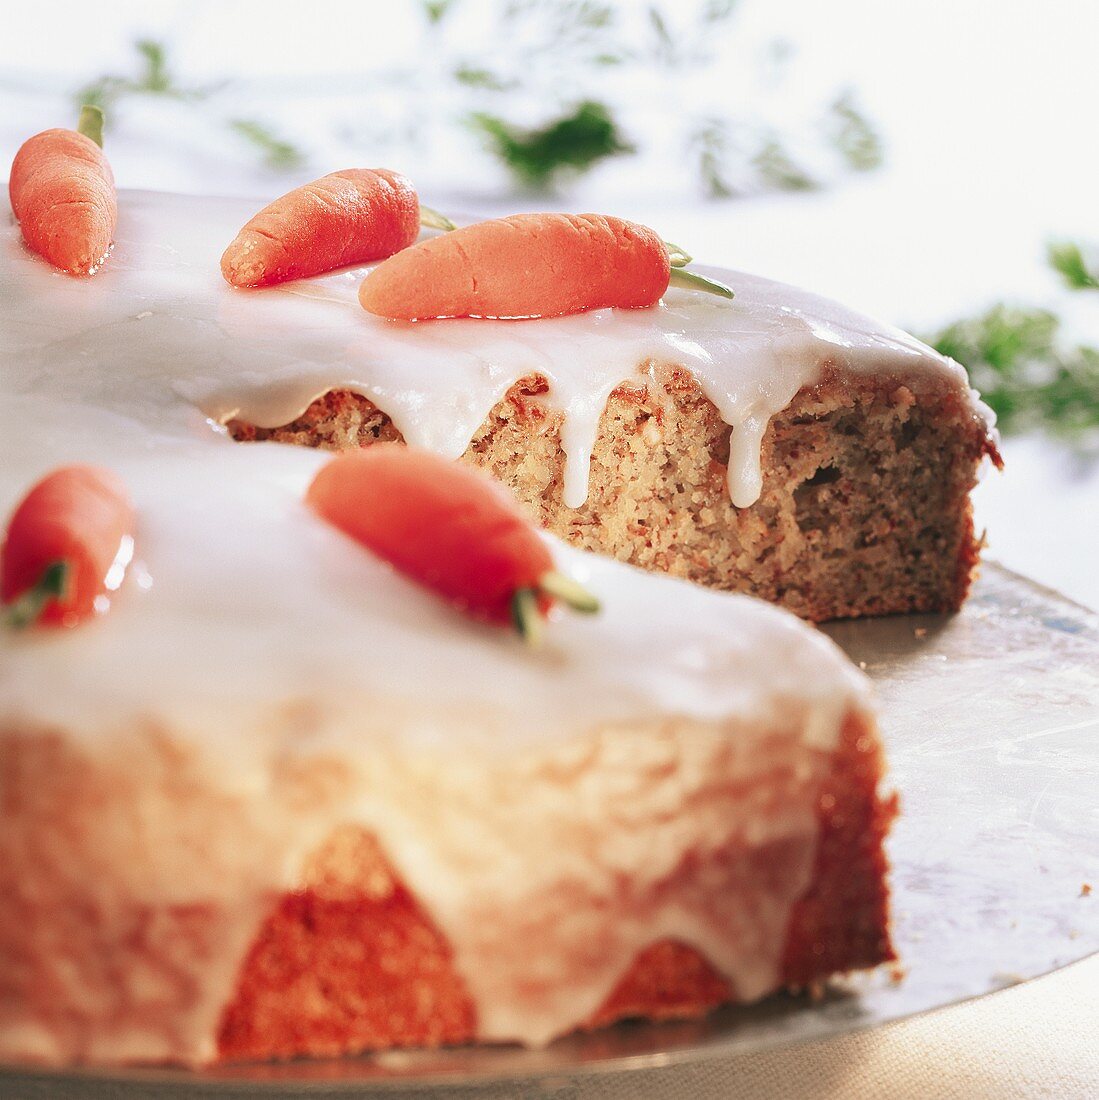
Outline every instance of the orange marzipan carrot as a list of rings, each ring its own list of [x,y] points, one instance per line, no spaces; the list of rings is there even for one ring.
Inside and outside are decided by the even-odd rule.
[[[76,464],[52,471],[31,488],[11,517],[0,553],[0,600],[6,606],[2,616],[12,625],[28,625],[34,622],[58,626],[74,626],[93,615],[102,605],[101,598],[118,585],[132,549],[134,514],[124,485],[114,472],[97,467]]]
[[[223,254],[220,267],[227,282],[236,287],[257,287],[319,274],[343,266],[383,259],[413,243],[418,236],[421,214],[417,194],[411,182],[401,174],[383,169],[351,169],[332,173],[285,194],[258,212],[241,230]]]
[[[555,572],[549,548],[506,490],[486,475],[431,453],[385,444],[340,455],[321,468],[307,492],[307,501],[314,511],[401,572],[473,617],[495,624],[513,623],[528,640],[535,641],[541,621],[556,600],[587,613],[599,609],[596,601],[573,581]]]
[[[61,270],[72,275],[94,274],[110,252],[117,219],[117,203],[113,173],[103,152],[95,140],[76,130],[50,129],[31,137],[21,146],[12,165],[9,182],[9,199],[27,247]]]
[[[649,227],[610,216],[591,214],[536,213],[521,214],[471,225],[411,247],[385,261],[367,276],[360,287],[360,303],[370,313],[396,320],[460,317],[530,318],[556,316],[609,307],[634,308],[653,306],[668,288],[671,268],[668,247]]]

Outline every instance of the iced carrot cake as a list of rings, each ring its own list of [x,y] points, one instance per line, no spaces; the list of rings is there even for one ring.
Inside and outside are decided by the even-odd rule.
[[[439,458],[467,455],[498,474],[572,539],[666,571],[695,575],[693,541],[647,542],[644,526],[680,509],[674,473],[695,463],[701,479],[676,481],[693,539],[743,511],[762,530],[771,456],[766,418],[802,402],[806,445],[842,457],[823,403],[873,388],[900,426],[937,393],[974,461],[988,439],[963,378],[924,349],[773,284],[736,275],[737,302],[703,306],[684,289],[648,311],[593,311],[552,321],[395,323],[364,314],[346,272],[257,292],[228,288],[216,261],[247,213],[240,203],[122,193],[113,250],[94,278],[69,278],[29,253],[16,226],[4,228],[0,262],[0,498],[6,524],[0,578],[0,1059],[48,1063],[204,1063],[475,1041],[538,1043],[625,1017],[689,1016],[890,959],[883,839],[893,812],[866,681],[830,642],[783,610],[588,553],[536,528],[491,478]],[[379,438],[392,444],[334,458],[318,448],[237,444],[232,437],[304,421],[323,400],[342,444]],[[687,438],[720,423],[734,444],[704,461]],[[941,551],[960,560],[965,524],[962,503]],[[926,452],[920,433],[896,427],[898,441]],[[705,544],[727,557],[738,533]],[[847,480],[816,480],[819,501]],[[831,367],[806,366],[831,347]]]

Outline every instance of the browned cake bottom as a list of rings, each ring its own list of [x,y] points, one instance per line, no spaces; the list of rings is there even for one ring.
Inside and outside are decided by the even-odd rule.
[[[369,834],[348,832],[332,838],[312,862],[307,889],[285,896],[266,922],[244,962],[234,996],[224,1012],[219,1033],[219,1055],[222,1061],[335,1055],[373,1049],[465,1043],[476,1037],[477,1012],[455,968],[445,939],[395,875]],[[812,885],[793,910],[780,977],[783,987],[800,987],[839,972],[872,966],[894,958],[889,936],[883,839],[896,812],[896,799],[876,795],[883,764],[877,740],[858,718],[851,718],[816,806],[821,832]],[[596,1028],[626,1017],[668,1018],[697,1016],[737,998],[736,992],[693,947],[664,939],[643,950],[584,1028]]]
[[[730,430],[685,368],[652,368],[613,391],[601,421],[585,505],[573,510],[562,503],[561,417],[544,406],[545,380],[535,376],[518,382],[491,412],[463,457],[505,482],[540,523],[578,547],[711,586],[756,595],[812,620],[901,612],[955,610],[965,598],[979,555],[968,498],[983,454],[999,461],[994,445],[955,383],[936,378],[899,379],[880,375],[842,376],[826,366],[821,384],[803,389],[770,424],[762,448],[763,492],[755,504],[738,510],[730,502],[726,485]],[[389,417],[366,398],[346,391],[333,391],[313,402],[297,421],[269,430],[232,420],[227,428],[240,441],[270,440],[337,450],[402,439]]]

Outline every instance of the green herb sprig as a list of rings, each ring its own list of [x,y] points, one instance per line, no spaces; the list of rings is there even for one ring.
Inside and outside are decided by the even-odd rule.
[[[140,64],[135,76],[106,74],[79,89],[73,97],[81,108],[94,107],[105,111],[116,106],[120,101],[137,96],[158,97],[189,103],[197,103],[214,97],[227,86],[225,82],[203,85],[183,85],[171,72],[166,44],[152,39],[140,39],[133,44]],[[233,117],[223,120],[229,130],[254,148],[266,166],[278,171],[294,170],[306,161],[305,153],[292,143],[282,138],[270,127],[256,119]]]
[[[931,336],[930,342],[938,351],[966,365],[974,385],[997,415],[1000,428],[1006,434],[1038,429],[1075,443],[1085,443],[1090,433],[1099,430],[1099,349],[1086,346],[1064,346],[1060,338],[1061,320],[1048,310],[1010,306],[1002,303],[975,317],[957,321]]]
[[[1069,241],[1053,241],[1048,245],[1047,256],[1050,266],[1061,275],[1064,284],[1072,290],[1099,289],[1099,268],[1094,263],[1090,265],[1085,258],[1084,251],[1079,244]]]
[[[545,189],[567,172],[582,173],[604,159],[634,152],[634,146],[624,138],[606,105],[588,99],[540,128],[528,130],[511,125],[498,116],[484,112],[476,112],[469,116],[469,126],[484,137],[489,147],[523,184],[532,189]]]
[[[881,139],[876,129],[857,105],[853,92],[845,91],[830,106],[830,120],[831,142],[850,168],[860,172],[870,171],[881,166],[885,157]]]
[[[133,44],[140,64],[136,76],[105,74],[79,89],[73,96],[79,106],[90,105],[106,110],[123,98],[134,95],[160,96],[185,101],[199,101],[219,90],[220,85],[186,86],[179,83],[171,72],[167,58],[167,48],[164,43],[150,39],[139,39]]]
[[[626,140],[606,94],[595,94],[601,72],[614,68],[665,74],[677,81],[712,64],[717,43],[725,40],[738,6],[736,0],[710,0],[692,4],[651,2],[635,9],[589,0],[500,0],[498,39],[515,45],[505,56],[497,52],[463,59],[451,72],[456,83],[489,101],[466,119],[488,149],[525,189],[549,189],[566,177],[585,173],[606,158],[633,153],[633,143]],[[755,192],[814,189],[824,185],[823,172],[808,169],[799,144],[824,144],[834,162],[851,171],[869,171],[881,165],[884,155],[881,137],[850,91],[844,92],[821,112],[813,133],[797,138],[751,112],[682,111],[684,146],[707,196],[725,199]],[[539,92],[547,66],[568,73],[590,91],[582,101],[595,106],[597,113],[559,104],[539,127],[522,127],[510,119],[501,92]],[[424,2],[425,19],[433,35],[445,20],[458,20],[461,5]],[[782,80],[791,55],[788,44],[775,42],[777,67],[771,81]]]
[[[301,166],[305,161],[305,156],[301,149],[286,140],[279,138],[271,128],[256,119],[235,118],[228,121],[229,128],[237,135],[254,146],[262,155],[263,161],[267,167],[280,171],[290,170]]]
[[[637,134],[627,138],[611,89],[627,75],[680,83],[715,63],[718,43],[727,41],[739,9],[737,0],[652,1],[634,8],[601,0],[491,0],[486,9],[494,22],[485,46],[447,55],[450,43],[469,39],[465,20],[475,6],[452,0],[419,0],[424,43],[416,58],[363,76],[368,96],[400,93],[401,115],[379,124],[365,102],[358,137],[376,155],[380,144],[422,145],[430,139],[422,96],[423,56],[429,55],[451,85],[449,101],[458,105],[441,123],[471,128],[517,183],[529,190],[549,190],[568,178],[582,175],[609,158],[633,155]],[[807,190],[824,185],[836,166],[852,172],[875,169],[884,157],[878,133],[848,91],[822,110],[807,132],[796,135],[770,121],[765,105],[735,109],[695,107],[692,100],[676,110],[673,125],[681,127],[683,148],[707,196],[721,198],[778,190]],[[214,100],[230,83],[187,84],[175,74],[165,43],[148,37],[135,42],[136,62],[133,73],[107,73],[76,92],[78,103],[110,108],[130,97],[161,97],[191,104]],[[224,112],[219,121],[275,171],[294,170],[306,162],[305,152],[257,115]],[[787,43],[775,41],[768,86],[787,80],[792,51]],[[521,125],[511,112],[514,99],[546,103],[541,119]],[[809,157],[807,146],[822,146],[831,154],[823,164]]]
[[[1099,454],[1099,348],[1065,342],[1060,317],[1051,310],[1000,303],[974,317],[955,321],[926,339],[936,349],[966,366],[977,390],[996,413],[1000,428],[1006,435],[1036,429],[1066,441],[1087,452]],[[1048,263],[1072,290],[1099,289],[1099,281],[1085,263],[1083,249],[1077,244],[1054,242],[1048,248]]]

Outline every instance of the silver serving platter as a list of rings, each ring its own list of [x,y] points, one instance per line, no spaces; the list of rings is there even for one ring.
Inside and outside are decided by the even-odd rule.
[[[821,998],[782,996],[687,1023],[621,1025],[603,1032],[561,1040],[544,1050],[480,1047],[272,1065],[226,1067],[195,1073],[173,1070],[82,1071],[64,1074],[0,1071],[0,1096],[58,1098],[230,1095],[353,1095],[480,1084],[498,1095],[543,1095],[574,1078],[721,1058],[871,1027],[991,992],[1049,972],[1099,950],[1099,615],[1000,567],[989,565],[964,610],[956,616],[912,616],[834,624],[825,629],[876,682],[893,782],[902,794],[902,813],[891,840],[896,939],[904,976],[886,970],[833,984]]]

